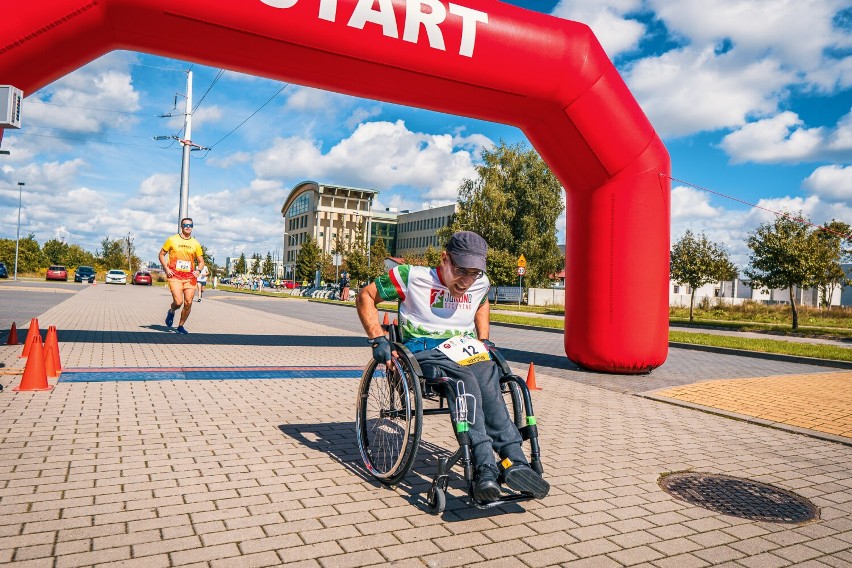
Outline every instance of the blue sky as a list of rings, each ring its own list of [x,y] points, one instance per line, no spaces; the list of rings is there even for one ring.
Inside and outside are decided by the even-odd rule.
[[[213,150],[192,152],[190,175],[190,213],[196,220],[196,235],[221,263],[229,255],[275,252],[282,239],[281,205],[292,186],[305,179],[379,189],[378,206],[412,210],[453,202],[462,179],[473,177],[481,150],[502,139],[510,143],[527,141],[517,128],[331,93],[226,71],[216,81],[219,69],[121,50],[105,56],[26,97],[21,131],[6,130],[2,145],[12,155],[0,157],[0,237],[15,238],[19,181],[25,182],[21,234],[34,233],[40,242],[60,237],[94,251],[104,237],[117,238],[132,234],[140,257],[153,261],[166,236],[176,231],[181,159],[180,144],[154,141],[153,136],[181,134],[187,69],[193,71],[193,142]],[[674,177],[771,210],[802,211],[818,224],[835,218],[852,224],[852,9],[846,0],[564,0],[514,1],[510,3],[590,25],[669,149]],[[672,193],[672,240],[689,228],[725,245],[740,268],[747,264],[746,235],[772,214],[674,181]],[[564,217],[556,225],[563,240]]]

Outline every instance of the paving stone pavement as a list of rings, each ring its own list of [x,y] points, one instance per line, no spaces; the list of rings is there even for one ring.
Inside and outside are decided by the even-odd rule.
[[[673,349],[668,363],[647,377],[618,378],[537,364],[538,391],[533,392],[550,495],[544,499],[482,511],[466,505],[459,471],[454,471],[446,512],[438,518],[425,512],[424,496],[438,457],[456,448],[447,417],[428,417],[416,466],[403,483],[391,490],[372,481],[362,466],[353,434],[357,379],[318,379],[61,383],[52,392],[1,392],[0,396],[0,562],[22,566],[319,566],[326,567],[399,566],[644,566],[684,568],[694,566],[852,566],[852,447],[633,395],[658,384],[670,388],[692,381],[832,372],[836,370]],[[163,321],[169,296],[163,288],[87,287],[39,316],[40,327],[58,326],[63,367],[353,365],[370,356],[351,310],[337,316],[345,325],[314,323],[285,314],[305,307],[303,302],[256,309],[212,296],[193,306],[186,337],[166,331]],[[685,470],[736,475],[796,492],[820,507],[820,518],[800,525],[760,522],[723,515],[676,500],[657,486],[660,474]],[[513,344],[516,371],[524,372],[528,356],[559,357],[533,338]],[[21,368],[20,346],[0,346],[0,360],[9,368]],[[498,344],[509,344],[520,334],[495,327]],[[16,383],[13,375],[0,375],[4,387]]]

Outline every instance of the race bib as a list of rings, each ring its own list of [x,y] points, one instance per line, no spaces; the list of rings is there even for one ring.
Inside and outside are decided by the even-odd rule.
[[[442,342],[437,348],[452,360],[463,366],[469,365],[483,361],[490,360],[490,356],[484,344],[479,340],[463,336],[455,336]]]
[[[191,262],[187,260],[177,260],[175,267],[177,271],[186,272],[190,272],[192,268]]]

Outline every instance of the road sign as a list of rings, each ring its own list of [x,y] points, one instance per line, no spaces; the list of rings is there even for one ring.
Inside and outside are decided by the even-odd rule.
[[[521,266],[520,265],[517,269],[517,273],[519,276],[523,276],[525,273],[525,267]]]
[[[523,254],[521,254],[518,259],[517,262],[517,266],[520,268],[525,268],[527,263],[527,262]]]

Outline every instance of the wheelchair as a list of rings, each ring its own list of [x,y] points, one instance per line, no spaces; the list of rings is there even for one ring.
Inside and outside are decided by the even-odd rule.
[[[371,359],[362,375],[356,403],[356,430],[358,447],[366,469],[378,482],[393,487],[408,474],[416,459],[421,437],[423,415],[448,414],[460,448],[450,456],[438,458],[438,469],[427,495],[427,508],[433,514],[441,514],[445,508],[451,468],[457,464],[462,466],[467,487],[468,501],[477,508],[483,509],[534,498],[532,494],[504,489],[499,500],[483,503],[474,499],[474,470],[467,412],[464,395],[457,398],[455,416],[450,410],[445,390],[452,386],[446,377],[427,378],[413,354],[399,340],[401,334],[395,321],[382,327],[387,331],[390,342],[399,355],[390,368]],[[530,465],[538,474],[543,474],[537,428],[530,393],[525,382],[511,371],[505,359],[497,349],[490,349],[491,359],[502,369],[501,390],[510,415],[524,442],[529,442]]]

